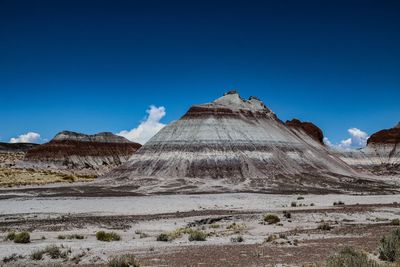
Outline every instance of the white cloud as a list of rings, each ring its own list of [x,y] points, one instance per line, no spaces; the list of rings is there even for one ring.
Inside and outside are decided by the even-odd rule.
[[[347,130],[350,136],[349,138],[343,140],[336,144],[333,144],[329,139],[325,137],[324,139],[324,143],[329,146],[338,149],[345,149],[345,150],[349,149],[353,149],[365,147],[368,139],[369,137],[367,133],[357,128],[351,128]]]
[[[351,136],[352,143],[350,144],[357,147],[364,147],[366,144],[369,137],[367,133],[360,130],[361,129],[354,128],[350,128],[348,131]]]
[[[136,128],[129,130],[124,130],[116,134],[126,138],[131,141],[136,142],[143,144],[145,143],[152,137],[160,130],[166,125],[159,122],[166,114],[165,107],[162,106],[158,107],[152,105],[148,110],[145,111],[149,114],[145,118]]]
[[[333,144],[332,144],[330,140],[326,137],[324,137],[323,140],[324,144],[328,146],[332,147],[335,145]]]
[[[39,142],[40,138],[40,134],[33,132],[28,132],[28,133],[17,136],[19,137],[12,138],[10,139],[10,143],[35,143]]]
[[[349,139],[342,140],[338,145],[339,147],[343,148],[347,149],[345,148],[349,148],[351,147],[353,142],[352,143],[352,138],[347,138]]]

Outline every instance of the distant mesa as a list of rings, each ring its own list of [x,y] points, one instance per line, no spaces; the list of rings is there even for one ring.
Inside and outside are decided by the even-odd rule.
[[[285,124],[261,101],[256,96],[245,100],[235,91],[230,91],[221,97],[209,103],[192,106],[180,119],[169,124],[161,130],[152,138],[126,162],[100,178],[103,183],[117,186],[130,185],[138,187],[146,193],[153,192],[223,192],[246,191],[282,192],[334,192],[375,190],[380,187],[372,182],[360,182],[360,176],[348,165],[322,144],[323,135],[321,130],[313,124],[296,120],[289,121]]]
[[[132,143],[127,139],[121,136],[116,135],[110,132],[102,132],[92,135],[88,135],[80,133],[69,131],[63,131],[59,133],[51,140],[54,141],[67,141],[88,142],[109,143]]]
[[[49,142],[33,148],[26,153],[24,160],[24,164],[36,167],[77,170],[83,170],[93,174],[101,174],[119,165],[128,160],[131,155],[141,147],[140,144],[131,142],[125,138],[108,132],[104,132],[92,135],[88,135],[69,131],[64,131],[59,133]]]

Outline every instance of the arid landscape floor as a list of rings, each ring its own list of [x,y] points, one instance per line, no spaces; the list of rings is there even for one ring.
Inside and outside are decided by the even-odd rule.
[[[42,185],[54,183],[88,182],[93,181],[96,177],[95,175],[79,174],[66,170],[52,170],[28,168],[21,168],[16,166],[16,163],[21,161],[26,153],[4,153],[0,152],[0,187],[7,187],[11,188],[15,186],[36,185]]]
[[[53,266],[58,263],[64,266],[105,266],[110,256],[128,253],[134,254],[140,261],[142,266],[272,266],[276,264],[292,266],[301,266],[308,263],[318,263],[345,246],[352,246],[374,253],[382,236],[399,226],[392,225],[392,220],[400,217],[400,195],[283,195],[238,193],[232,194],[141,196],[111,197],[34,197],[21,195],[0,199],[0,266]],[[44,254],[41,260],[32,260],[33,252],[44,249],[52,244],[59,248],[62,255],[53,259],[49,254]],[[26,231],[30,232],[31,242],[26,244],[18,244],[6,239],[7,233]],[[115,232],[120,236],[120,240],[107,242],[96,240],[97,231]],[[197,230],[205,234],[205,241],[189,241],[189,234]],[[264,214],[276,214],[281,221],[270,224],[264,221]],[[157,241],[158,236],[164,233],[169,241]]]

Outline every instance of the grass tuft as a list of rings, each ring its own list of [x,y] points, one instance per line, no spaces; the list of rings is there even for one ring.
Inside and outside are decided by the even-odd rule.
[[[265,215],[264,216],[264,221],[268,223],[269,224],[275,224],[279,222],[280,222],[280,218],[277,215],[273,214],[267,214]]]
[[[64,240],[65,239],[84,239],[84,236],[82,235],[77,234],[74,234],[70,235],[60,235],[59,234],[58,239]]]
[[[45,249],[40,250],[36,250],[31,253],[30,258],[33,260],[42,260],[44,255],[46,254],[47,255],[52,259],[67,259],[69,254],[71,253],[71,250],[69,249],[63,250],[64,247],[62,246],[60,247],[53,244],[54,245],[49,245],[45,247]]]
[[[389,235],[382,238],[378,249],[379,251],[379,257],[381,260],[388,261],[392,262],[400,260],[400,229],[396,229]]]
[[[207,234],[204,232],[197,230],[193,230],[189,235],[189,241],[206,241]]]
[[[167,242],[172,240],[171,238],[170,240],[170,235],[167,233],[161,233],[159,236],[158,235],[156,240],[158,241]]]
[[[246,229],[246,225],[244,224],[242,224],[234,222],[229,225],[228,225],[226,229],[230,231],[232,231],[237,234],[241,232],[245,229]]]
[[[361,251],[356,250],[352,248],[347,247],[343,249],[339,252],[339,253],[328,258],[326,262],[326,267],[358,267],[356,266],[365,267],[377,267],[381,266],[376,261],[369,258],[367,254]]]
[[[109,258],[107,265],[109,267],[139,267],[140,265],[139,261],[138,261],[134,255],[130,254],[123,254],[125,255],[120,255]]]
[[[183,234],[192,234],[192,233],[197,230],[194,230],[189,227],[184,227],[186,228],[179,228],[173,231],[169,232],[162,233],[157,237],[157,241],[163,241],[165,242],[174,240],[178,238],[182,237]]]
[[[25,232],[22,232],[15,234],[14,239],[13,238],[14,242],[15,243],[29,243],[30,241],[30,235],[29,233],[24,231]]]
[[[61,257],[62,252],[60,248],[58,246],[54,245],[50,245],[45,248],[44,253],[47,253],[50,257],[52,259],[57,259]]]
[[[7,240],[12,241],[16,238],[15,237],[16,233],[13,231],[14,232],[9,232],[5,238],[5,241],[9,241]]]
[[[391,221],[391,225],[396,225],[396,226],[400,225],[400,219],[394,219]]]
[[[121,240],[121,236],[114,232],[97,231],[96,236],[97,240],[107,242],[113,241],[117,241]]]
[[[45,254],[44,250],[36,250],[32,252],[30,256],[31,259],[34,260],[42,260],[43,258],[44,252]]]

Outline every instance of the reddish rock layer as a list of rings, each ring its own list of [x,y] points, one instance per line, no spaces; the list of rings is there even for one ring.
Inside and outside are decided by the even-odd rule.
[[[287,120],[285,124],[290,127],[294,127],[303,129],[306,133],[322,144],[323,144],[323,134],[322,130],[312,123],[310,122],[301,122],[300,120],[296,119],[289,120]]]
[[[60,141],[53,140],[47,143],[36,147],[28,151],[24,159],[30,160],[53,159],[61,159],[66,158],[70,156],[90,156],[94,157],[111,156],[131,155],[142,146],[137,143],[116,143],[94,142],[84,142],[68,140],[64,140]]]
[[[375,133],[368,139],[367,144],[395,144],[400,143],[400,128],[398,124],[396,127],[389,129],[382,130]]]

